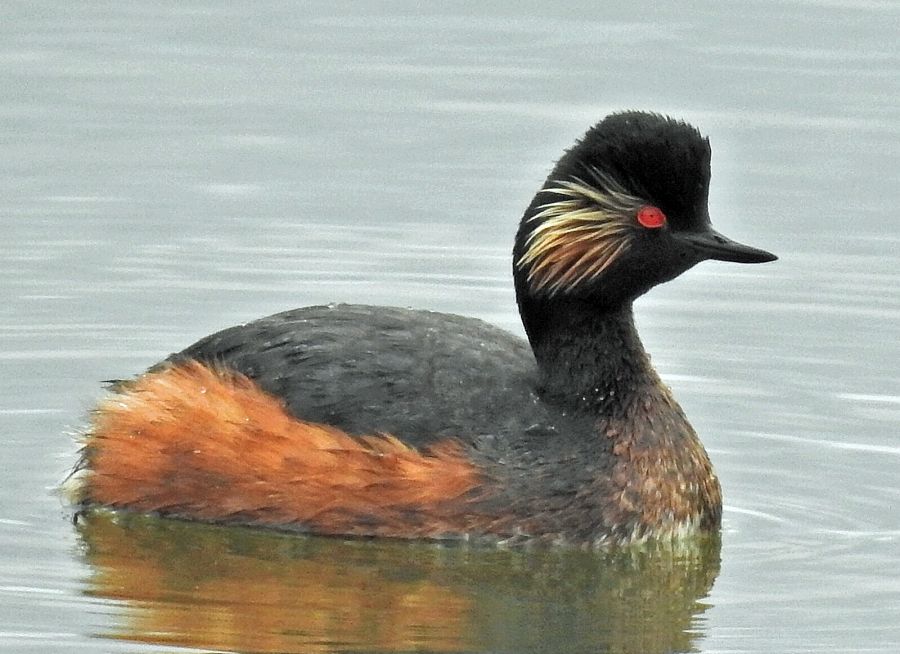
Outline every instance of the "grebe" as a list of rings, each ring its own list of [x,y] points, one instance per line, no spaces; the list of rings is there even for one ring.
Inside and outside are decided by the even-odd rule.
[[[449,538],[565,543],[600,546],[718,531],[721,518],[721,489],[705,449],[680,408],[651,365],[632,322],[632,302],[656,284],[668,281],[706,258],[752,264],[776,260],[773,254],[729,240],[711,228],[707,205],[711,152],[708,140],[687,123],[653,113],[625,112],[608,115],[563,155],[523,216],[515,239],[513,269],[517,301],[528,342],[476,319],[426,311],[357,305],[316,306],[292,310],[218,332],[173,355],[135,379],[123,382],[94,411],[77,472],[75,499],[82,509],[99,506],[192,520],[258,526],[322,534],[442,539]]]

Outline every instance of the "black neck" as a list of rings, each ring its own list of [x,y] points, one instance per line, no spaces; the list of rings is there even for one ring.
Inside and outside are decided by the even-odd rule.
[[[526,320],[526,324],[530,325],[529,336],[540,369],[542,387],[548,398],[561,403],[589,408],[616,406],[625,407],[629,405],[629,400],[660,383],[640,340],[633,321],[632,305],[628,303],[612,309],[599,309],[590,302],[576,300],[544,300],[541,306],[528,307],[541,316],[540,324]]]

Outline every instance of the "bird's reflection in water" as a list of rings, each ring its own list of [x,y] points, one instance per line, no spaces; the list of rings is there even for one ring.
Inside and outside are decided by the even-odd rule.
[[[552,549],[497,549],[437,544],[305,537],[97,512],[79,518],[78,529],[92,574],[86,585],[87,594],[124,603],[124,614],[116,629],[102,636],[141,642],[240,652],[447,651],[579,651],[652,653],[693,651],[703,630],[698,620],[719,568],[719,540],[707,538],[675,548],[658,546],[607,553]]]

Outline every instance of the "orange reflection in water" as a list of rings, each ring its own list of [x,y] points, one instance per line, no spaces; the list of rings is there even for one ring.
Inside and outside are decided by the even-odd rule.
[[[718,540],[678,550],[631,550],[610,554],[564,550],[506,550],[420,543],[304,537],[99,512],[80,518],[78,528],[92,572],[86,593],[125,604],[121,627],[103,637],[150,643],[232,651],[274,652],[540,650],[554,651],[665,652],[691,651],[698,636],[696,616],[706,608],[702,601],[718,573]]]

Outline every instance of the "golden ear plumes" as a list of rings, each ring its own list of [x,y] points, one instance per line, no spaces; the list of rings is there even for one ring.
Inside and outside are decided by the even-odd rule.
[[[527,239],[524,252],[516,264],[519,268],[528,267],[527,279],[533,291],[544,293],[550,296],[596,278],[630,248],[633,235],[637,228],[634,221],[635,214],[646,202],[629,194],[618,182],[595,167],[589,167],[590,182],[579,178],[557,181],[554,186],[541,191],[564,198],[540,206],[538,211],[528,222],[540,222]]]

